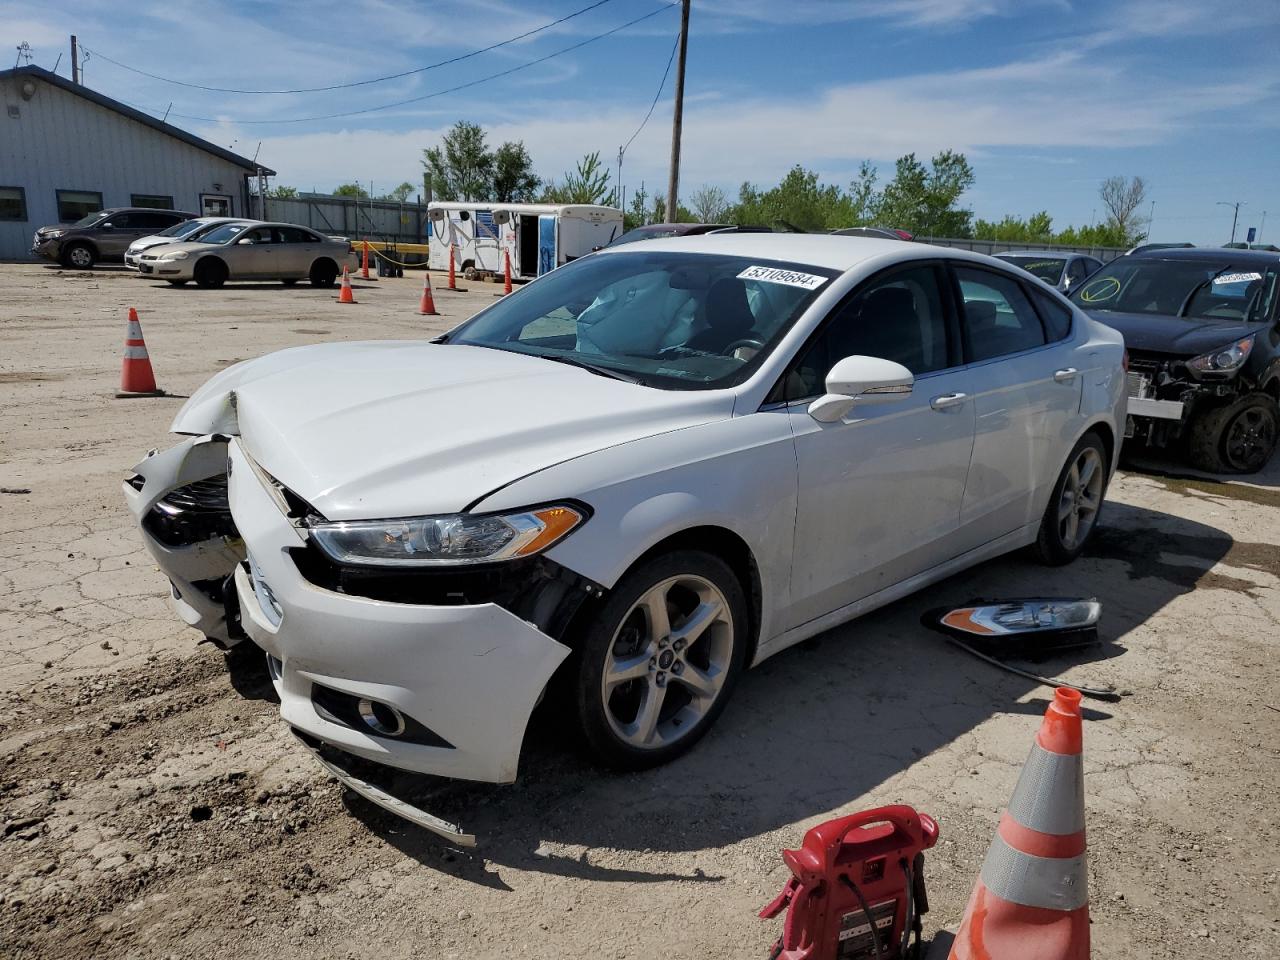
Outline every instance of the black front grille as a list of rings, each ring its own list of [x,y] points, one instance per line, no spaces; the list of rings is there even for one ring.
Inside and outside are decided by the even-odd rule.
[[[222,475],[192,483],[172,490],[159,500],[148,513],[144,521],[145,528],[161,542],[168,546],[182,546],[222,537],[238,536],[229,507],[227,477]]]

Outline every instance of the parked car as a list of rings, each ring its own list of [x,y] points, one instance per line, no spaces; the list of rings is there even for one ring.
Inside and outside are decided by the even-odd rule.
[[[1280,419],[1280,331],[1276,328],[1280,317],[1280,254],[1215,248],[1165,249],[1123,256],[1107,265],[1073,293],[1071,299],[1093,317],[1122,332],[1128,349],[1128,431],[1141,443],[1161,447],[1184,443],[1194,465],[1213,472],[1254,473],[1267,464],[1274,450]]]
[[[896,228],[868,226],[856,227],[843,228],[831,231],[832,235],[843,236],[855,236],[882,239],[909,241],[913,241],[916,237],[908,231]]]
[[[691,236],[715,233],[751,232],[755,233],[772,232],[768,226],[742,226],[731,224],[693,223],[654,223],[640,226],[624,233],[607,245],[613,247],[637,241],[664,238],[676,236]]]
[[[155,247],[186,240],[197,240],[205,233],[217,226],[228,223],[238,223],[245,224],[258,222],[250,219],[227,217],[199,217],[176,223],[158,233],[142,237],[130,244],[124,255],[124,264],[136,270],[142,252]]]
[[[169,244],[142,253],[139,259],[139,272],[179,286],[193,280],[201,287],[219,287],[229,280],[276,280],[289,285],[308,278],[313,286],[332,287],[343,266],[354,267],[356,257],[351,242],[326,237],[306,227],[283,223],[233,222],[216,227],[195,240]]]
[[[1157,250],[1192,248],[1196,245],[1189,242],[1161,242],[1157,243],[1146,243],[1135,246],[1126,251],[1126,255],[1129,255]]]
[[[38,257],[57,262],[68,268],[91,269],[99,261],[121,262],[128,247],[134,241],[195,217],[194,213],[148,208],[112,208],[89,215],[69,225],[55,225],[40,227],[34,234],[31,252]]]
[[[1101,261],[1090,256],[1056,251],[1006,251],[993,256],[1025,270],[1045,283],[1067,293],[1103,265]]]
[[[742,670],[812,635],[994,556],[1029,545],[1050,565],[1072,561],[1092,535],[1117,456],[1125,408],[1121,337],[1023,273],[987,256],[914,244],[808,235],[714,234],[612,247],[559,268],[430,342],[337,343],[296,348],[234,365],[193,393],[171,425],[186,440],[137,464],[123,489],[146,544],[172,583],[172,603],[183,619],[223,646],[247,636],[266,651],[284,719],[339,772],[353,755],[397,768],[496,783],[514,780],[529,712],[545,696],[570,714],[595,758],[623,769],[658,765],[690,749],[722,711]],[[337,775],[379,804],[388,801],[349,771]],[[389,804],[435,830],[442,827],[409,807]]]

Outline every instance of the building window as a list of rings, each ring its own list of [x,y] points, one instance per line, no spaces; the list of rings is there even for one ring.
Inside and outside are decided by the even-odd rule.
[[[65,190],[56,190],[59,221],[65,223],[74,222],[103,209],[103,197],[101,192]]]
[[[18,187],[8,187],[0,186],[0,220],[7,221],[27,221],[27,213],[24,188]]]
[[[131,197],[131,207],[148,208],[170,210],[174,209],[173,196],[157,195],[133,194]]]

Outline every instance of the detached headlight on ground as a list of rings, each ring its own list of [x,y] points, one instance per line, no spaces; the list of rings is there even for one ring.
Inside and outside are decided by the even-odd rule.
[[[1187,367],[1197,373],[1230,373],[1239,370],[1250,356],[1254,343],[1255,335],[1250,335],[1223,348],[1197,357],[1187,362]]]
[[[420,566],[486,563],[531,556],[547,549],[567,535],[587,518],[583,512],[567,505],[553,505],[505,515],[475,515],[465,514],[377,521],[317,522],[308,524],[310,533],[319,547],[332,559],[341,563],[380,566]]]
[[[189,255],[188,251],[179,251],[163,255],[159,259],[168,261],[188,259]]]
[[[1084,629],[1097,625],[1102,606],[1094,600],[1031,599],[984,605],[975,605],[949,611],[940,621],[943,625],[962,632],[983,636],[1013,634],[1044,631]]]

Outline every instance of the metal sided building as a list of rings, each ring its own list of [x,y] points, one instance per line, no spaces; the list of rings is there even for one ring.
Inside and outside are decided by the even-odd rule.
[[[24,66],[0,72],[0,219],[0,260],[29,259],[33,233],[40,226],[72,222],[98,210],[116,207],[157,207],[213,216],[250,216],[249,181],[260,169],[256,163],[40,67]]]

